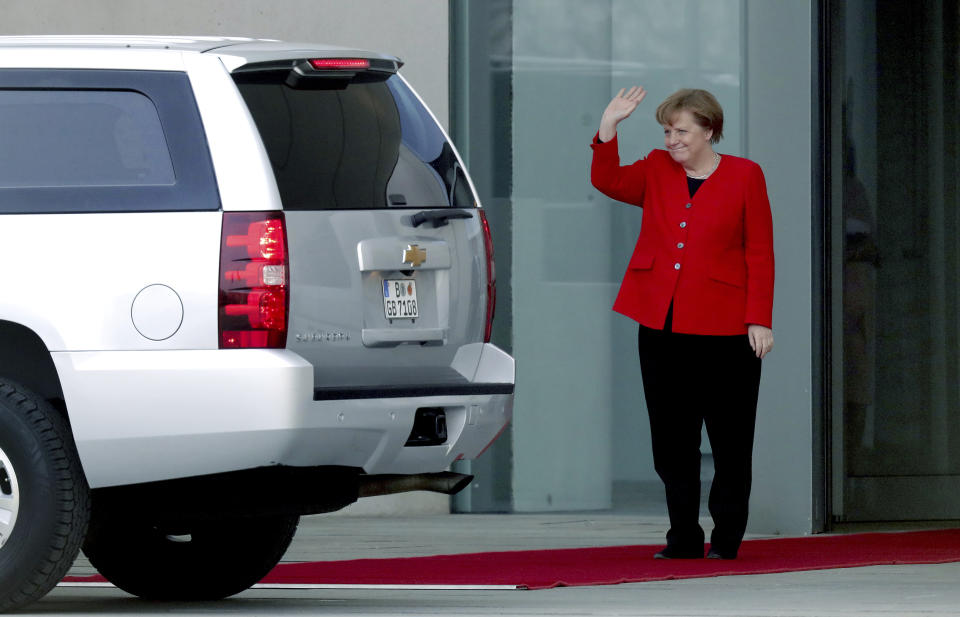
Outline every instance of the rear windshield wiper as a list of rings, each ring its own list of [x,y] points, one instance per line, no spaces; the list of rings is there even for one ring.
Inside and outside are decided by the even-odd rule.
[[[430,222],[433,228],[441,227],[448,224],[449,219],[465,219],[472,218],[472,214],[469,210],[447,209],[438,209],[436,210],[425,210],[412,215],[411,222],[414,227],[418,227],[425,222]]]

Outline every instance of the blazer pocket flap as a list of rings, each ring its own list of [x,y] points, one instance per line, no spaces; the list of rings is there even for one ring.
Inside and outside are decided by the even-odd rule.
[[[710,278],[716,281],[738,287],[745,287],[746,283],[746,266],[739,267],[722,264],[714,264],[711,269],[709,274]]]
[[[648,270],[652,268],[656,257],[652,254],[639,253],[633,255],[628,265],[628,270]]]

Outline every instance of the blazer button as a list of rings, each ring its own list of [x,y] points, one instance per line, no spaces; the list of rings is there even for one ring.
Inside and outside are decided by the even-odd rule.
[[[692,207],[692,203],[687,203],[684,207],[688,209]]]
[[[679,242],[677,245],[678,250],[679,249],[683,249],[685,245],[683,242]]]
[[[681,264],[679,263],[675,263],[674,266],[675,270],[679,270],[681,268]]]
[[[687,224],[684,220],[684,222],[681,222],[679,226],[682,228],[684,228],[688,225]]]

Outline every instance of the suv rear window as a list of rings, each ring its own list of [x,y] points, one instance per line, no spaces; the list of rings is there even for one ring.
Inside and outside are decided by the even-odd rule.
[[[286,84],[284,73],[252,75],[245,73],[234,76],[257,125],[272,165],[285,210],[364,209],[394,207],[426,208],[445,207],[473,208],[475,204],[465,175],[450,145],[431,116],[399,76],[393,75],[386,80],[353,82],[342,89],[295,88]]]

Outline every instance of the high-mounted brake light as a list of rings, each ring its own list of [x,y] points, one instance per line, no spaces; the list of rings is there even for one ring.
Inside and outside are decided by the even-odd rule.
[[[323,58],[321,59],[313,59],[309,60],[310,65],[317,70],[347,70],[370,69],[370,62],[368,59],[348,58]]]
[[[284,216],[282,212],[225,212],[223,216],[219,293],[219,348],[285,348],[289,313],[289,267]]]
[[[491,229],[485,213],[481,208],[478,212],[483,231],[484,243],[486,260],[487,280],[487,297],[486,316],[484,334],[484,342],[489,343],[491,339],[492,329],[496,303],[496,284],[495,267]]]

